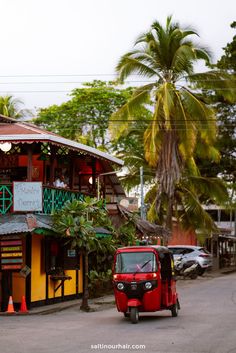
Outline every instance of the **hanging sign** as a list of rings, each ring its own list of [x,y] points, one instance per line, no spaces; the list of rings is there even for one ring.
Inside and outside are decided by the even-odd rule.
[[[25,278],[29,275],[31,271],[30,267],[29,267],[26,265],[21,269],[20,274],[21,276]]]
[[[13,182],[13,211],[15,212],[19,212],[42,211],[43,205],[43,203],[42,182]]]
[[[4,237],[0,237],[0,266],[1,270],[20,270],[22,267],[23,262],[22,241],[19,237],[13,236],[13,240],[11,237],[6,237],[2,236]]]

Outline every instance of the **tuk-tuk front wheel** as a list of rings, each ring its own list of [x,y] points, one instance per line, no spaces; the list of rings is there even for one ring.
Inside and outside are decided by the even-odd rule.
[[[139,318],[139,314],[138,309],[137,307],[131,307],[130,310],[130,318],[132,323],[134,324],[138,323]]]

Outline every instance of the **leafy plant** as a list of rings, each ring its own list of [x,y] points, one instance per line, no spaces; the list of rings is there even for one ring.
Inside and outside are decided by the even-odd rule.
[[[110,268],[109,270],[101,272],[98,272],[94,270],[91,270],[89,273],[89,284],[90,292],[93,297],[97,297],[111,290],[112,286],[112,271]]]
[[[68,241],[73,249],[74,247],[82,253],[84,260],[84,284],[83,297],[81,309],[86,311],[89,310],[88,300],[89,294],[88,288],[89,278],[89,254],[96,252],[105,252],[108,247],[113,248],[112,240],[101,241],[96,236],[95,227],[103,226],[108,220],[108,216],[103,204],[103,200],[98,200],[94,198],[85,197],[83,201],[79,200],[74,200],[71,202],[67,202],[64,207],[54,215],[54,221],[56,230],[64,237],[67,237]]]

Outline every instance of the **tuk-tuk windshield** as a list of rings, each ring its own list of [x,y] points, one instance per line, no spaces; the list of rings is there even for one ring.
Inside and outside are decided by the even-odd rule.
[[[132,273],[137,272],[135,273],[142,272],[156,272],[157,270],[157,266],[155,254],[152,252],[123,252],[125,253],[121,253],[117,254],[115,268],[115,273]]]

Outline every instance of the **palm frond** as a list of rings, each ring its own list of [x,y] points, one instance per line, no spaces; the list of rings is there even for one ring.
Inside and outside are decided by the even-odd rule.
[[[181,73],[185,72],[189,74],[193,73],[193,63],[195,60],[195,54],[192,47],[188,45],[181,45],[175,52],[174,56],[173,57],[171,65],[171,69],[176,73]]]
[[[124,131],[128,129],[129,120],[131,120],[143,110],[143,103],[149,103],[150,96],[150,92],[151,92],[155,84],[151,83],[138,88],[134,92],[132,96],[127,103],[122,106],[117,112],[113,113],[110,119],[109,129],[113,138],[116,139],[123,134]]]
[[[219,153],[218,149],[213,146],[208,144],[209,143],[205,143],[205,140],[199,137],[197,141],[196,147],[195,150],[195,156],[199,158],[199,159],[206,160],[215,161],[213,162],[219,163],[221,158],[220,151]]]
[[[222,180],[218,178],[213,178],[197,176],[188,176],[188,183],[190,186],[191,184],[194,189],[197,195],[201,196],[205,201],[205,202],[209,202],[214,203],[214,204],[223,206],[224,205],[228,202],[229,198],[229,197],[226,186]]]
[[[220,95],[226,99],[229,103],[233,103],[236,102],[236,81],[234,76],[224,71],[216,70],[212,70],[207,72],[201,73],[196,73],[189,76],[188,75],[188,80],[191,82],[195,83],[196,87],[198,88],[205,89],[213,91],[215,90],[216,91],[218,95]]]
[[[184,86],[181,90],[182,101],[185,109],[188,113],[191,121],[206,142],[212,143],[216,137],[216,119],[214,110],[210,107],[205,104],[197,95],[185,87]]]
[[[192,157],[188,158],[185,162],[185,168],[186,166],[185,172],[187,175],[198,176],[200,176],[200,172],[196,164],[194,157]]]
[[[116,67],[116,70],[119,76],[119,79],[123,82],[125,78],[126,78],[132,74],[137,74],[142,76],[151,77],[159,77],[158,72],[155,71],[152,67],[148,66],[145,62],[145,61],[151,61],[146,57],[144,62],[143,58],[141,56],[141,62],[138,57],[136,59],[135,55],[140,52],[138,51],[133,51],[122,56]]]
[[[181,207],[179,212],[181,215],[179,218],[181,225],[186,229],[192,228],[199,231],[204,232],[207,234],[217,231],[217,227],[212,219],[208,213],[203,208],[201,203],[198,198],[189,188],[181,187],[181,189],[184,195],[181,199],[182,201],[182,213],[181,211]]]
[[[175,93],[176,97],[175,116],[175,128],[179,137],[179,148],[181,155],[182,156],[184,160],[186,160],[192,156],[195,149],[195,147],[197,139],[197,130],[195,125],[191,120],[191,119],[182,99],[180,92],[176,90]]]
[[[155,167],[156,167],[158,159],[159,152],[161,147],[162,138],[163,138],[162,132],[160,129],[160,123],[162,119],[163,113],[161,110],[161,99],[160,96],[157,102],[156,102],[153,120],[150,124],[146,130],[144,134],[144,144],[145,158],[148,162],[150,166]]]

